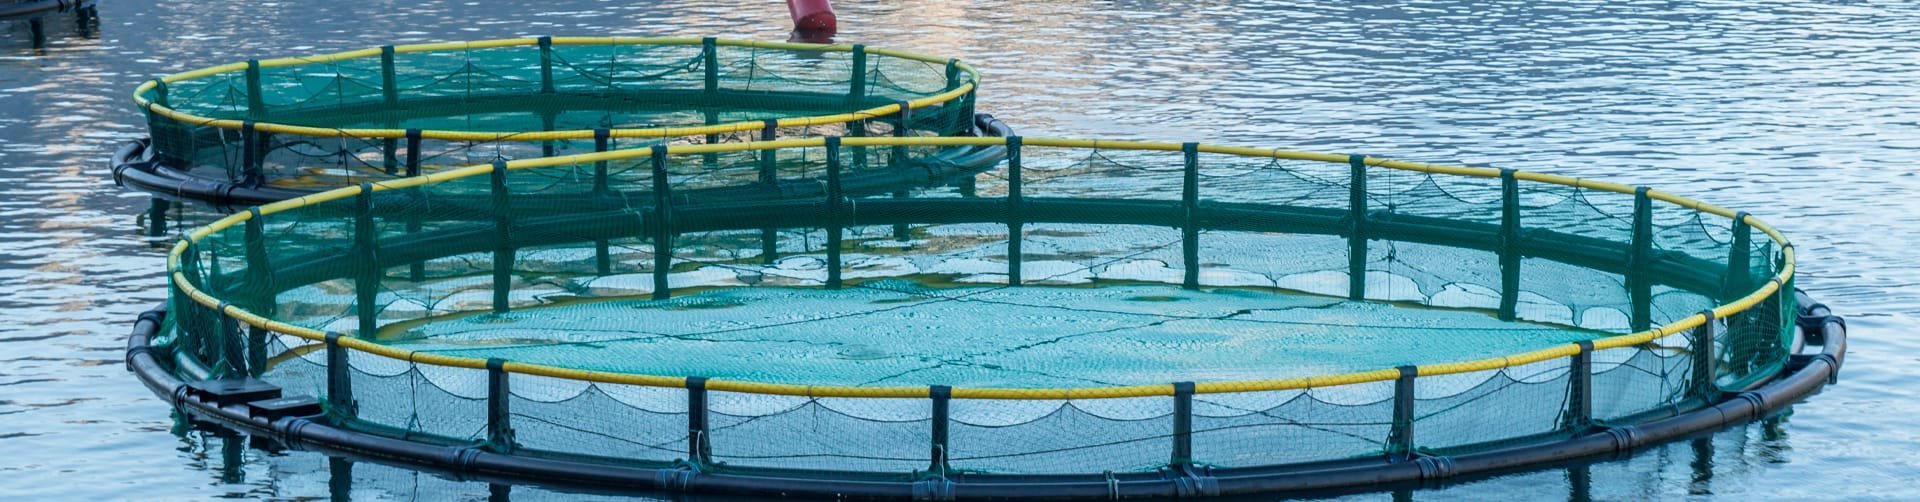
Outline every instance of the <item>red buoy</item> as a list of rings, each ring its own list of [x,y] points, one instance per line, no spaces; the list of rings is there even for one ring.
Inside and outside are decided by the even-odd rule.
[[[832,32],[837,31],[837,19],[828,0],[786,0],[796,31],[807,32]]]

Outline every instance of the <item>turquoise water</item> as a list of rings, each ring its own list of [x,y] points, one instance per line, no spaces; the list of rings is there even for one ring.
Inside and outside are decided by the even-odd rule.
[[[1913,382],[1920,377],[1920,340],[1910,330],[1920,309],[1920,270],[1909,250],[1920,244],[1920,221],[1910,195],[1920,187],[1920,64],[1920,5],[1903,1],[1797,2],[1536,1],[1343,3],[927,2],[840,5],[844,40],[967,58],[986,72],[980,105],[1030,135],[1136,138],[1366,153],[1399,159],[1519,168],[1655,186],[1760,214],[1790,232],[1803,258],[1800,284],[1847,316],[1855,335],[1842,381],[1778,420],[1736,428],[1581,469],[1549,469],[1428,490],[1355,495],[1361,500],[1722,498],[1797,499],[1910,498],[1920,465]],[[104,2],[98,36],[80,37],[62,16],[49,21],[50,48],[36,53],[23,23],[0,23],[0,269],[0,463],[0,494],[21,499],[351,498],[360,500],[469,499],[488,496],[490,487],[370,464],[340,470],[319,454],[263,452],[206,432],[174,434],[167,409],[121,369],[125,333],[133,316],[162,299],[163,239],[144,239],[134,219],[147,200],[114,187],[103,164],[114,145],[145,133],[127,98],[134,84],[157,75],[252,57],[346,50],[395,43],[549,34],[692,35],[785,39],[785,12],[779,2],[678,2],[666,5],[576,0],[543,1],[537,10],[505,2]],[[517,486],[514,499],[573,498]]]
[[[1143,385],[1301,377],[1494,357],[1595,338],[1606,333],[1535,324],[1501,322],[1484,311],[1427,309],[1345,301],[1327,297],[1225,288],[1190,291],[1169,285],[1123,284],[1074,288],[1031,286],[1020,288],[954,287],[936,289],[903,280],[886,280],[840,291],[776,287],[707,290],[662,301],[631,299],[587,302],[449,319],[412,328],[388,344],[414,350],[607,371],[809,385],[937,385],[1020,388]]]

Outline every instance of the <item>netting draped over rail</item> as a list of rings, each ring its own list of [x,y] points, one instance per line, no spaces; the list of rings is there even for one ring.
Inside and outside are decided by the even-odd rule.
[[[1194,145],[1009,138],[823,138],[734,145],[692,145],[486,165],[322,194],[238,214],[194,233],[176,249],[168,348],[221,374],[255,375],[295,392],[325,397],[331,417],[367,432],[537,456],[758,472],[961,473],[1101,473],[1193,467],[1242,468],[1383,455],[1477,451],[1675,414],[1748,388],[1782,368],[1792,335],[1792,250],[1779,233],[1748,216],[1657,191],[1535,173],[1448,167],[1348,156]],[[1009,162],[942,188],[854,183],[859,174],[955,146],[1005,142]],[[818,180],[810,197],[750,200],[712,195],[768,180]],[[771,176],[715,177],[708,161],[758,167],[773,160]]]
[[[321,56],[252,61],[177,74],[149,82],[135,91],[135,100],[147,114],[155,152],[161,160],[205,177],[242,184],[287,187],[336,187],[506,159],[522,159],[640,146],[686,136],[688,142],[714,143],[769,139],[777,135],[963,135],[972,129],[976,73],[958,61],[852,45],[817,45],[708,39],[546,37],[476,42],[394,46]]]

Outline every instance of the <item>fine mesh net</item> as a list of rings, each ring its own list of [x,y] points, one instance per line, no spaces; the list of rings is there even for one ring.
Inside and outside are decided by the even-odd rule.
[[[1678,213],[1647,197],[1496,176],[1474,177],[1285,157],[1027,144],[992,169],[903,185],[861,181],[860,175],[948,149],[923,142],[853,146],[824,140],[776,150],[674,155],[484,173],[443,182],[349,195],[223,227],[192,243],[179,263],[186,286],[272,320],[420,354],[506,361],[603,373],[563,378],[506,370],[504,398],[490,395],[491,371],[426,365],[246,327],[177,292],[169,345],[221,373],[254,372],[281,386],[328,397],[332,411],[362,430],[441,443],[471,443],[531,455],[662,466],[684,463],[754,472],[1069,474],[1148,471],[1183,464],[1254,467],[1406,453],[1478,451],[1679,413],[1770,376],[1784,365],[1791,327],[1791,283],[1733,315],[1645,343],[1429,374],[1440,363],[1500,358],[1673,324],[1760,288],[1786,265],[1765,235],[1716,215]],[[772,155],[778,180],[819,190],[812,196],[754,199],[715,195],[767,181],[705,168],[705,164],[758,164]],[[330,371],[328,353],[350,353],[349,371]],[[585,172],[623,172],[610,183]],[[644,382],[606,375],[657,375]]]
[[[328,188],[428,173],[471,164],[639,147],[666,142],[685,144],[734,142],[797,136],[954,136],[972,132],[975,74],[950,61],[849,47],[719,41],[648,39],[556,39],[552,44],[530,40],[401,47],[396,51],[364,50],[345,57],[316,57],[233,65],[225,71],[172,80],[141,92],[157,157],[198,176],[254,186]],[[873,109],[922,100],[905,114]],[[285,132],[263,123],[304,128]],[[769,130],[762,122],[786,120]]]

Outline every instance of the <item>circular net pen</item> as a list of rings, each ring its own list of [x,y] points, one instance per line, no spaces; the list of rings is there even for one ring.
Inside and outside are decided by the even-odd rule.
[[[1004,135],[1004,126],[973,112],[978,72],[956,60],[855,45],[822,45],[697,38],[539,38],[391,46],[317,56],[256,60],[195,70],[148,81],[137,88],[133,99],[147,117],[151,139],[124,145],[112,158],[117,182],[156,195],[156,201],[195,200],[231,208],[262,204],[369,181],[388,181],[472,164],[638,147],[665,142],[713,144],[801,136],[935,136]],[[935,156],[949,164],[975,164],[991,159],[976,148],[958,148]]]
[[[1537,173],[1421,164],[1365,157],[1202,145],[1039,139],[829,137],[746,144],[678,146],[500,163],[336,191],[233,215],[192,233],[172,252],[170,305],[137,323],[130,363],[147,384],[193,416],[305,447],[481,477],[569,485],[714,493],[946,499],[1189,496],[1339,488],[1484,473],[1624,450],[1768,414],[1820,388],[1837,372],[1845,331],[1792,289],[1794,248],[1759,219],[1660,191]],[[683,200],[671,189],[710,153],[770,153],[816,161],[825,181],[820,197],[754,201]],[[891,151],[1003,144],[1009,160],[975,176],[973,186],[849,196],[839,173]],[[542,198],[563,175],[604,162],[653,176],[652,198],[564,201]]]

